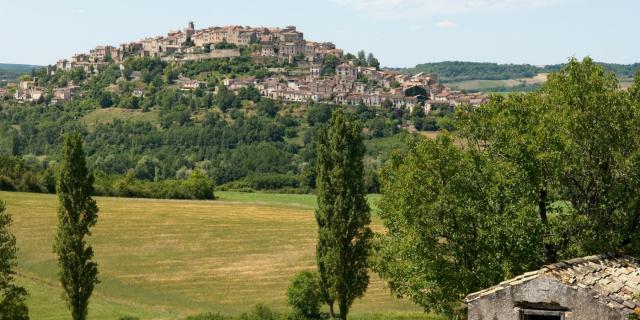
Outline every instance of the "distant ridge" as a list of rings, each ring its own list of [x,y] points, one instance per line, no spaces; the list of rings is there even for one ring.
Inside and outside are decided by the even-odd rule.
[[[10,64],[0,63],[0,80],[4,80],[11,81],[15,80],[21,75],[30,73],[33,69],[37,69],[42,68],[42,66],[22,64]]]
[[[441,82],[450,82],[470,80],[501,80],[527,78],[533,77],[540,73],[554,72],[559,70],[566,64],[560,64],[541,66],[536,66],[529,64],[504,64],[481,62],[444,61],[440,62],[419,64],[412,68],[403,68],[398,70],[407,74],[414,74],[422,72],[432,74],[437,74]],[[632,78],[640,69],[640,63],[630,64],[625,64],[603,63],[599,62],[607,71],[614,72],[619,78]]]

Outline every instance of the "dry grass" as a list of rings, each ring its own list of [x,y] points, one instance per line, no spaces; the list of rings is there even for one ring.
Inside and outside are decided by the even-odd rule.
[[[97,287],[91,306],[90,319],[114,319],[125,314],[135,315],[145,319],[169,319],[207,311],[237,314],[247,310],[256,303],[264,303],[282,311],[286,310],[285,293],[290,278],[300,270],[314,268],[315,223],[313,215],[314,197],[302,196],[221,193],[221,201],[187,201],[99,198],[100,215],[91,240],[99,266],[101,283]],[[18,240],[19,252],[19,281],[30,290],[29,303],[33,319],[67,319],[68,315],[60,298],[61,291],[56,280],[56,266],[52,246],[56,225],[57,198],[53,195],[2,192],[0,196],[7,204],[7,208],[14,218],[13,230]],[[390,312],[411,313],[420,312],[412,303],[391,298],[382,281],[374,277],[365,298],[354,306],[353,315]],[[374,219],[375,229],[380,229],[380,222]]]

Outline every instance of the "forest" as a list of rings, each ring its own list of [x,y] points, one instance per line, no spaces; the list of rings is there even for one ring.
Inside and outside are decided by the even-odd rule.
[[[542,66],[536,66],[528,64],[505,64],[455,61],[448,61],[444,62],[419,64],[412,68],[401,69],[402,73],[415,74],[421,72],[429,73],[438,75],[440,81],[444,83],[450,82],[470,80],[501,80],[527,78],[531,78],[540,73],[556,72],[567,66],[567,63]],[[621,78],[633,78],[640,68],[640,63],[630,64],[626,65],[622,64],[602,63],[597,62],[606,70],[614,73]]]

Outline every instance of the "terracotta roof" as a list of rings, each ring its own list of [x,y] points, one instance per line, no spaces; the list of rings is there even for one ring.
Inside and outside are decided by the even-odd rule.
[[[524,283],[540,277],[550,277],[571,287],[576,290],[587,290],[598,301],[613,309],[618,309],[625,313],[632,313],[640,307],[640,260],[631,257],[619,255],[595,255],[586,257],[569,260],[546,266],[537,271],[529,272],[512,279],[503,282],[493,287],[468,295],[465,300],[468,303],[509,287]]]

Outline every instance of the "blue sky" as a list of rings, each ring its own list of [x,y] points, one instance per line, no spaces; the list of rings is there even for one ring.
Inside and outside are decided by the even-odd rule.
[[[179,0],[175,1],[155,0],[101,1],[77,0],[0,0],[0,63],[52,64],[57,60],[102,44],[115,45],[149,36],[164,34],[171,29],[183,28],[189,20],[193,20],[198,28],[215,25],[285,26],[296,25],[310,40],[331,41],[347,51],[355,52],[360,49],[373,52],[385,66],[412,66],[418,63],[451,60],[543,64],[562,63],[572,56],[581,57],[589,55],[599,61],[622,63],[640,62],[640,44],[638,40],[640,0],[589,1],[585,0],[311,0],[232,0],[221,1]]]

